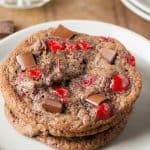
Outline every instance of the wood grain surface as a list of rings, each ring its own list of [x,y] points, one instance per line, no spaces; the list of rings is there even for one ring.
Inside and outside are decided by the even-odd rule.
[[[0,7],[0,20],[5,20],[9,19],[14,20],[15,23],[17,27],[17,30],[19,30],[32,25],[48,21],[50,21],[68,19],[83,19],[96,20],[111,23],[125,27],[130,29],[136,32],[141,34],[147,38],[150,39],[150,22],[147,21],[138,16],[126,8],[120,1],[121,0],[51,0],[51,2],[43,6],[43,7],[26,10],[21,10],[11,9]]]

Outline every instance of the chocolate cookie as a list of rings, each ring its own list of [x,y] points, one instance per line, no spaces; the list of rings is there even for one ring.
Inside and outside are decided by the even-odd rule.
[[[17,47],[0,67],[0,87],[4,97],[5,101],[9,107],[18,118],[30,123],[38,125],[50,134],[61,136],[76,136],[91,130],[96,131],[100,126],[104,127],[118,119],[116,118],[129,111],[139,96],[142,84],[140,74],[136,69],[135,59],[125,47],[121,43],[114,39],[109,37],[95,36],[74,32],[66,28],[61,25],[55,29],[50,29],[36,33],[29,37],[19,45]]]
[[[117,137],[124,128],[125,127],[127,122],[127,118],[125,117],[124,119],[115,126],[105,131],[98,134],[93,135],[89,136],[81,137],[68,138],[62,137],[56,137],[49,135],[48,136],[42,135],[39,131],[39,134],[33,137],[33,138],[38,140],[46,144],[51,147],[57,148],[61,150],[72,150],[76,149],[81,150],[95,150],[103,146],[114,139],[116,137]],[[7,117],[7,118],[10,122],[17,130],[23,134],[24,134],[25,131],[31,133],[29,132],[34,131],[34,128],[32,128],[32,125],[28,124],[20,119],[14,116],[13,115],[7,107],[5,107],[5,113]]]

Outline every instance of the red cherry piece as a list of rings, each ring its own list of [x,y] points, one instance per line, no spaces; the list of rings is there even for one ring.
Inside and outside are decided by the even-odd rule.
[[[53,51],[54,52],[58,51],[63,49],[64,47],[62,43],[54,40],[50,40],[52,41],[48,41],[48,44],[47,42],[49,50]]]
[[[131,55],[129,55],[126,57],[127,63],[129,63],[131,66],[136,67],[136,64],[135,57]]]
[[[29,70],[28,71],[28,75],[33,78],[37,80],[41,77],[43,72],[42,71],[40,68],[34,68]]]
[[[106,42],[112,42],[114,40],[110,37],[100,36],[100,40],[101,39]]]
[[[99,105],[96,112],[96,118],[100,120],[106,120],[110,118],[111,116],[112,118],[113,112],[111,106],[107,103],[103,103]]]
[[[79,81],[81,82],[79,83],[83,86],[89,86],[95,82],[97,78],[95,77],[97,76],[92,76],[87,79]]]
[[[113,75],[111,82],[110,87],[113,91],[117,92],[121,92],[127,90],[130,84],[130,83],[129,79],[125,76],[121,74],[119,74],[114,76]]]
[[[54,93],[58,96],[62,98],[68,97],[69,96],[69,92],[68,89],[61,87],[55,87],[54,89]]]
[[[77,47],[77,45],[73,43],[65,43],[65,48],[66,50],[72,52],[70,51],[74,51]]]
[[[87,50],[93,47],[87,42],[78,42],[77,45],[80,49]]]

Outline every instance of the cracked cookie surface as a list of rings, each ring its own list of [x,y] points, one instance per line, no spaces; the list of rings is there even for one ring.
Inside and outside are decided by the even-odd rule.
[[[65,134],[60,131],[65,131],[69,133],[80,133],[97,128],[101,125],[105,125],[112,122],[118,116],[122,113],[130,110],[140,93],[141,85],[141,76],[136,70],[133,56],[129,53],[123,45],[115,39],[78,33],[70,39],[66,39],[52,36],[52,32],[56,29],[49,29],[35,34],[28,38],[23,42],[12,52],[7,60],[1,65],[0,74],[1,88],[5,101],[12,109],[16,115],[41,126],[45,127],[51,133],[50,128],[53,128],[53,134],[59,130],[60,136]],[[99,94],[105,97],[102,102],[96,100],[96,105],[86,100],[93,94]],[[108,103],[107,112],[102,113],[104,108],[98,106],[103,102]],[[25,59],[27,52],[33,55],[27,55],[29,62]],[[50,102],[55,100],[55,104]],[[16,56],[20,56],[18,60]]]

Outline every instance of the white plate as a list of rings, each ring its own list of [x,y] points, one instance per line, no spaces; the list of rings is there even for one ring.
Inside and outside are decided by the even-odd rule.
[[[11,2],[6,2],[6,0],[0,0],[0,5],[7,8],[23,9],[32,9],[30,8],[40,7],[44,5],[49,2],[51,1],[49,0],[41,0],[41,2],[36,2],[36,1],[31,3],[29,0],[15,0],[10,3]]]
[[[148,6],[149,8],[148,3],[149,2],[145,3],[144,2],[145,5],[142,4],[144,3],[140,3],[140,1],[139,1],[135,3],[135,1],[129,0],[121,0],[122,3],[133,12],[145,19],[149,21],[150,21],[150,13],[146,11],[149,10]],[[146,0],[149,1],[150,1],[150,0]],[[147,8],[146,6],[144,6],[147,5]]]
[[[130,0],[131,2],[144,11],[150,14],[150,0]]]
[[[56,26],[60,23],[71,29],[81,32],[83,32],[95,35],[100,35],[111,36],[116,38],[126,45],[127,48],[136,56],[138,69],[139,69],[143,76],[143,86],[142,93],[139,99],[136,104],[135,109],[130,118],[127,126],[125,130],[118,139],[117,139],[103,149],[108,150],[150,150],[150,121],[149,117],[150,113],[150,91],[149,93],[150,85],[150,42],[143,37],[133,32],[123,28],[111,24],[101,23],[103,22],[76,20],[61,21],[50,22],[34,26],[21,31],[14,34],[1,41],[0,42],[0,60],[2,60],[8,53],[10,51],[22,40],[27,36],[34,32],[51,27]],[[1,97],[0,102],[0,150],[51,150],[47,146],[29,138],[23,136],[16,132],[7,121],[4,115],[3,110],[3,100]]]

